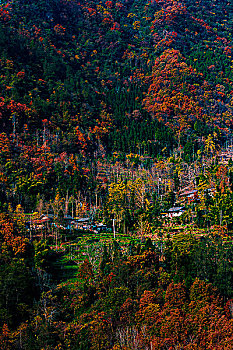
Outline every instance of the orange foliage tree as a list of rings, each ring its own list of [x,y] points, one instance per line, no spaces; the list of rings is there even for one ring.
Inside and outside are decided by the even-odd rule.
[[[148,91],[144,100],[143,101],[144,107],[152,116],[173,129],[180,135],[185,130],[189,129],[194,123],[201,113],[201,109],[196,100],[195,96],[192,92],[192,85],[188,82],[194,75],[191,68],[186,64],[184,59],[178,50],[170,49],[166,49],[161,56],[156,59],[153,68],[152,74],[149,78],[150,84]]]

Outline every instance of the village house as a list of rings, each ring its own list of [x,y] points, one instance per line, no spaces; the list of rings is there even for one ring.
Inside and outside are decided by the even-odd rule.
[[[179,194],[179,197],[181,201],[191,202],[196,201],[199,199],[198,194],[198,190],[196,189],[192,189],[194,190],[188,190]]]
[[[31,220],[27,221],[27,227],[30,229],[36,229],[34,230],[43,229],[46,225],[51,224],[52,224],[54,216],[51,214],[46,214],[48,215],[42,214],[39,218],[33,219],[29,219]]]
[[[180,217],[186,210],[187,209],[183,206],[184,207],[173,207],[169,209],[165,212],[161,213],[162,218],[168,217],[167,218],[171,219],[175,217]]]

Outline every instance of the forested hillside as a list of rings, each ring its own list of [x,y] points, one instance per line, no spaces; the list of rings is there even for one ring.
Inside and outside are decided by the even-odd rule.
[[[1,0],[0,5],[0,348],[6,350],[63,350],[196,349],[233,349],[233,156],[232,139],[233,117],[233,5],[231,0],[147,0],[102,1],[54,0]]]
[[[31,207],[36,193],[44,192],[46,199],[54,198],[56,189],[61,186],[71,189],[68,180],[58,174],[58,168],[64,173],[65,161],[72,163],[76,177],[83,177],[88,162],[99,157],[111,159],[113,152],[119,153],[120,159],[125,160],[125,155],[130,153],[150,156],[154,159],[164,156],[172,155],[175,149],[182,147],[184,160],[191,161],[194,153],[203,148],[205,138],[211,133],[221,147],[231,136],[232,120],[232,5],[230,1],[200,2],[154,1],[94,2],[58,1],[4,1],[1,7],[1,107],[1,158],[4,165],[8,161],[7,179],[3,176],[3,181],[8,193],[1,201],[2,206],[10,200]],[[33,201],[25,198],[26,191],[28,197],[33,197]],[[51,192],[51,181],[54,187]]]

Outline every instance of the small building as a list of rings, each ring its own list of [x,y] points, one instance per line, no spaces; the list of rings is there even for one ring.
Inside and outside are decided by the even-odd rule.
[[[72,216],[68,215],[64,216],[64,222],[66,229],[70,230],[72,228],[72,224],[74,220]]]
[[[171,219],[174,217],[179,217],[186,211],[185,207],[173,207],[169,209],[165,212],[160,214],[162,215],[162,219],[163,218],[167,217]]]
[[[75,221],[77,225],[77,229],[83,229],[83,228],[88,226],[89,223],[90,225],[91,218],[87,217],[83,218],[75,219]]]
[[[98,232],[102,232],[107,230],[107,226],[102,223],[100,223],[96,225],[96,228]]]
[[[39,218],[33,219],[29,221],[28,222],[29,227],[38,230],[36,229],[41,229],[45,227],[46,227],[47,224],[51,224],[53,221],[53,215],[51,214],[47,214],[49,215],[41,214]]]
[[[190,202],[193,201],[198,200],[198,190],[196,189],[192,190],[191,190],[180,193],[180,198],[186,200]]]

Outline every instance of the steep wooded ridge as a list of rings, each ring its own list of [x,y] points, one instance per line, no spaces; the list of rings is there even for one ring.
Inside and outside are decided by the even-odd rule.
[[[160,0],[91,1],[61,0],[1,0],[0,5],[0,350],[195,350],[233,350],[233,152],[232,139],[233,117],[233,4],[231,0]]]

